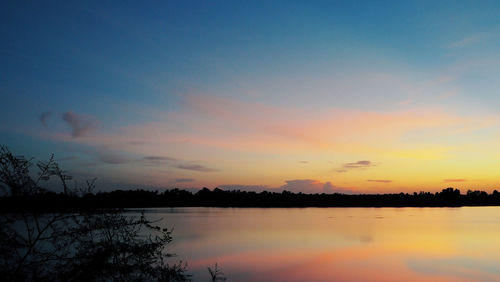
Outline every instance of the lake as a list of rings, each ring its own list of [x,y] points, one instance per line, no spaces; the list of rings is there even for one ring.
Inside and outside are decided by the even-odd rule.
[[[430,280],[441,281],[500,280],[500,207],[462,207],[458,208],[158,208],[146,210],[147,215],[154,219],[162,219],[161,225],[174,229],[173,240],[167,251],[178,254],[170,262],[181,260],[186,263],[194,281],[209,281],[208,267],[217,263],[229,281],[357,281],[361,280],[380,281],[409,281]]]

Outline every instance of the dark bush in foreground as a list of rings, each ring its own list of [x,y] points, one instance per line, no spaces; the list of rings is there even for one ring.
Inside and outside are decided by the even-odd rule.
[[[190,279],[186,272],[186,266],[181,263],[170,265],[164,261],[172,254],[167,254],[165,248],[172,241],[171,232],[156,225],[142,214],[140,217],[127,215],[120,209],[66,209],[62,211],[43,213],[36,209],[21,208],[17,210],[0,214],[0,277],[5,281],[184,281]],[[54,176],[59,178],[63,184],[65,197],[77,197],[77,191],[70,191],[64,182],[70,178],[61,170],[52,158],[47,162],[37,162],[38,172],[36,177],[30,176],[30,170],[33,165],[31,160],[12,155],[6,147],[0,147],[0,184],[3,192],[9,195],[11,199],[33,198],[48,192],[40,186],[40,182],[48,180]],[[94,182],[88,182],[87,193],[91,192]]]

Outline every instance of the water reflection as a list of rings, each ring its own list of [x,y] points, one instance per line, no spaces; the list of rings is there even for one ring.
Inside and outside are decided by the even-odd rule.
[[[440,280],[499,280],[500,244],[498,237],[500,230],[500,207],[466,207],[462,208],[287,208],[282,209],[274,208],[265,209],[255,208],[177,208],[153,209],[146,211],[164,219],[166,227],[174,227],[174,242],[169,250],[178,254],[178,259],[188,262],[188,267],[195,280],[207,280],[206,267],[218,262],[227,277],[239,281],[262,281],[361,280]]]

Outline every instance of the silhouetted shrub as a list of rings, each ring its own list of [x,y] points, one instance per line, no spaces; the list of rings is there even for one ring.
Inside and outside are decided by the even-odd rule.
[[[184,281],[190,279],[186,272],[186,266],[181,264],[168,265],[164,259],[171,256],[165,249],[172,239],[170,231],[155,225],[142,214],[140,217],[125,215],[121,209],[67,209],[60,211],[45,213],[38,209],[30,209],[25,207],[15,211],[5,212],[0,215],[0,277],[5,281]],[[6,201],[16,201],[35,198],[36,199],[56,197],[70,200],[78,196],[78,191],[69,191],[65,181],[71,178],[57,165],[52,156],[47,162],[37,162],[38,172],[34,179],[29,171],[33,165],[32,160],[13,155],[6,147],[0,147],[0,184],[4,194],[9,195]],[[48,180],[55,175],[63,184],[64,194],[58,196],[40,187],[40,182]],[[87,182],[86,197],[92,193],[91,188],[95,185],[95,181]]]

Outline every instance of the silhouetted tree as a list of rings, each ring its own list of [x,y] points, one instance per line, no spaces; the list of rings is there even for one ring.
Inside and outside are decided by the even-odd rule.
[[[168,265],[164,259],[173,255],[165,253],[165,247],[172,239],[170,231],[155,225],[142,214],[140,217],[126,216],[121,209],[101,210],[66,210],[62,212],[43,213],[36,209],[22,209],[14,212],[5,212],[0,215],[0,277],[5,281],[184,281],[190,279],[186,272],[186,266],[181,264]],[[40,182],[49,180],[51,176],[56,176],[63,183],[64,197],[75,197],[77,191],[70,191],[65,180],[71,179],[66,172],[60,169],[52,155],[48,162],[37,162],[38,172],[34,179],[31,174],[32,160],[14,155],[4,145],[0,149],[0,185],[5,194],[10,196],[8,200],[25,199],[45,194],[46,190],[40,187]],[[95,184],[95,180],[87,182],[86,191],[90,193]]]
[[[213,269],[209,267],[208,266],[209,275],[210,273],[211,282],[213,282],[226,281],[227,279],[224,275],[224,273],[218,268],[218,264],[216,263]]]

